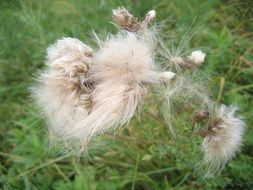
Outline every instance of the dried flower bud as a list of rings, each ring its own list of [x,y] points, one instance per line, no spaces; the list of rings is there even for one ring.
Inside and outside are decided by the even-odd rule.
[[[199,122],[203,120],[205,120],[209,118],[209,112],[207,111],[200,111],[196,113],[193,118],[194,122]]]
[[[113,19],[116,23],[116,24],[125,29],[131,31],[136,31],[141,30],[147,28],[148,24],[155,18],[156,12],[153,10],[149,11],[146,15],[145,19],[141,22],[142,21],[138,21],[138,18],[133,16],[127,9],[123,7],[119,7],[119,8],[113,10]]]
[[[147,28],[148,24],[155,18],[156,14],[155,10],[150,10],[152,11],[149,11],[146,15],[145,19],[142,21],[141,26],[142,29]]]
[[[147,13],[146,18],[147,20],[151,21],[155,18],[156,14],[155,10],[151,10]]]
[[[123,7],[119,7],[119,8],[113,10],[113,19],[116,23],[117,24],[121,27],[128,30],[138,30],[140,27],[140,23],[139,23],[137,18],[132,15],[127,9]]]
[[[203,138],[204,138],[208,135],[208,131],[205,129],[200,129],[199,131],[199,135]]]

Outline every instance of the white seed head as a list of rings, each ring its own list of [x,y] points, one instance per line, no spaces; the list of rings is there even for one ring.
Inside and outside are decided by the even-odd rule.
[[[135,81],[139,83],[145,82],[149,83],[153,83],[155,79],[154,70],[154,64],[151,44],[148,43],[143,39],[138,38],[138,35],[133,33],[127,32],[123,32],[123,33],[113,36],[106,41],[99,51],[94,55],[94,60],[95,64],[92,68],[92,77],[96,80],[102,81],[103,80],[114,80],[120,82],[129,82],[130,80]]]
[[[239,150],[242,144],[242,137],[244,132],[245,126],[244,122],[240,116],[236,115],[237,107],[232,105],[233,106],[227,106],[223,105],[215,111],[216,116],[213,120],[209,125],[206,136],[203,141],[202,147],[204,152],[204,162],[208,167],[208,174],[218,172],[222,169],[227,162],[232,159]]]
[[[204,53],[200,50],[196,50],[195,52],[194,50],[188,58],[190,61],[196,65],[200,65],[204,62],[205,56],[206,54]]]
[[[43,109],[43,114],[48,118],[48,129],[52,139],[49,140],[60,142],[61,145],[65,144],[65,138],[70,134],[73,127],[81,120],[87,117],[89,111],[86,105],[91,90],[82,83],[87,77],[86,75],[92,63],[92,49],[77,39],[71,38],[64,38],[59,40],[47,49],[47,59],[46,63],[47,67],[40,75],[37,79],[38,83],[32,90],[33,95],[36,100],[39,107]]]

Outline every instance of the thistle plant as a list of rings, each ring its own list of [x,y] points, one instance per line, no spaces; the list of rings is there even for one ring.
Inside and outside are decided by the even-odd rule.
[[[203,137],[202,149],[204,154],[203,164],[207,165],[208,173],[218,172],[227,162],[233,158],[236,152],[240,150],[245,125],[241,117],[236,115],[237,107],[233,106],[218,105],[213,101],[206,85],[199,76],[201,66],[204,62],[206,54],[200,50],[194,50],[190,54],[179,52],[172,52],[163,42],[162,36],[156,32],[156,27],[148,27],[155,16],[155,10],[149,11],[143,21],[135,17],[123,7],[112,10],[113,19],[119,30],[117,34],[108,34],[105,40],[95,37],[97,47],[92,48],[75,38],[62,38],[47,49],[46,69],[42,71],[37,79],[38,83],[33,89],[33,95],[38,104],[42,109],[47,118],[47,124],[51,140],[60,146],[63,152],[87,152],[91,139],[104,133],[111,132],[118,128],[128,124],[143,101],[145,96],[154,93],[163,100],[163,112],[164,118],[172,134],[176,134],[173,123],[175,115],[179,107],[189,106],[193,109],[195,114],[193,118],[194,122],[203,124],[196,134]],[[159,61],[158,57],[162,57],[163,63]],[[155,90],[150,91],[150,87]]]

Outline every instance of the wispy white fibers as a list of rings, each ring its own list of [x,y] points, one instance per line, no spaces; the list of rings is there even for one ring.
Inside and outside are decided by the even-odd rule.
[[[33,89],[33,93],[40,107],[42,107],[49,121],[49,130],[56,141],[60,143],[63,151],[73,151],[77,152],[86,151],[89,143],[92,137],[112,130],[129,122],[138,106],[141,102],[143,97],[147,92],[146,85],[151,84],[157,84],[169,81],[176,75],[170,71],[158,72],[154,65],[154,51],[156,44],[153,32],[149,32],[148,25],[155,16],[155,11],[150,11],[142,22],[137,21],[138,19],[134,17],[124,8],[119,8],[113,11],[114,16],[117,22],[124,30],[120,31],[117,35],[108,35],[105,41],[101,40],[96,36],[98,48],[100,49],[95,52],[89,47],[77,39],[71,38],[63,38],[48,48],[47,55],[47,67],[38,79],[39,84]],[[138,28],[135,28],[135,21],[138,26]],[[129,32],[128,28],[135,30]]]
[[[187,106],[192,108],[199,107],[197,108],[202,107],[208,104],[209,104],[208,88],[204,86],[204,81],[203,77],[200,76],[202,75],[197,75],[196,73],[188,74],[185,73],[185,75],[179,75],[173,80],[165,84],[164,88],[161,89],[161,93],[164,97],[164,101],[162,105],[163,109],[163,115],[166,122],[169,127],[170,131],[174,134],[175,134],[175,130],[173,126],[175,117],[175,114],[179,112],[179,110],[183,111],[183,108]]]
[[[90,114],[72,130],[72,137],[78,139],[83,146],[85,150],[92,136],[109,131],[126,123],[132,118],[137,107],[146,91],[145,85],[149,83],[159,83],[160,79],[160,75],[155,71],[152,53],[149,44],[132,33],[127,32],[125,33],[121,33],[115,36],[110,36],[106,42],[102,43],[103,44],[98,52],[94,54],[94,63],[90,72],[90,80],[94,81],[94,88],[92,95],[93,106]]]
[[[79,121],[87,116],[89,107],[87,107],[89,99],[90,93],[89,87],[85,85],[85,81],[87,73],[92,63],[92,49],[78,40],[73,38],[64,38],[59,40],[48,48],[47,51],[46,69],[41,73],[39,78],[37,79],[38,83],[32,90],[35,98],[38,104],[43,110],[45,115],[48,119],[48,128],[52,138],[57,141],[64,143],[64,139],[74,125]]]
[[[208,127],[205,132],[204,137],[203,143],[202,145],[204,153],[204,164],[206,164],[208,168],[207,176],[212,173],[219,172],[229,160],[231,160],[240,149],[242,142],[242,138],[245,128],[245,124],[241,117],[236,114],[238,107],[233,105],[229,106],[222,105],[211,114],[210,112],[209,117],[211,121],[208,123]]]
[[[185,29],[175,29],[163,31],[160,32],[162,38],[157,39],[160,46],[158,50],[161,56],[161,60],[164,66],[165,67],[170,70],[179,74],[183,72],[187,69],[194,69],[202,63],[204,62],[204,57],[199,55],[199,52],[203,53],[201,50],[193,51],[193,49],[189,48],[190,44],[191,39],[192,40],[193,36],[197,36],[198,32],[200,31],[201,25],[197,27],[193,27],[194,21],[190,26]]]

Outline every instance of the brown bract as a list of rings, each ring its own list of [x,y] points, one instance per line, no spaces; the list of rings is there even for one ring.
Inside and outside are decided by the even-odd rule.
[[[119,8],[113,10],[113,21],[119,26],[127,30],[135,31],[139,29],[140,29],[140,21],[139,23],[138,18],[134,17],[128,10],[123,7],[119,7]]]

